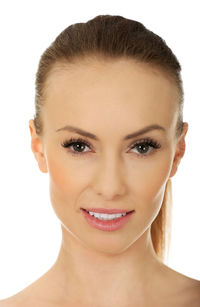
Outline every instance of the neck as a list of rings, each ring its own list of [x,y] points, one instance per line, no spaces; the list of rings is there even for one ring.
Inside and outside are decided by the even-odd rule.
[[[149,227],[142,236],[129,246],[126,250],[111,254],[100,252],[84,245],[75,238],[62,226],[62,245],[57,259],[51,270],[55,283],[54,287],[59,287],[59,295],[62,293],[65,298],[74,302],[79,302],[94,303],[98,302],[105,305],[109,304],[114,306],[120,302],[125,303],[129,302],[132,295],[135,301],[139,301],[146,293],[150,292],[153,285],[153,281],[159,271],[159,267],[163,265],[157,257],[153,248]]]

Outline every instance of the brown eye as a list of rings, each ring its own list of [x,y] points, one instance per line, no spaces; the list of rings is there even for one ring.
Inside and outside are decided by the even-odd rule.
[[[161,147],[161,145],[152,139],[151,138],[147,138],[136,142],[130,146],[128,147],[131,149],[132,149],[136,148],[137,152],[136,155],[139,157],[145,157],[150,155],[157,149]],[[87,149],[85,152],[84,150],[87,146],[90,150],[91,148],[91,147],[89,143],[83,139],[81,138],[72,138],[69,140],[67,140],[61,144],[64,148],[70,148],[70,153],[74,154],[75,155],[81,155],[86,154],[88,153]],[[152,150],[149,151],[149,150],[151,146]]]
[[[86,145],[84,143],[76,142],[71,145],[76,152],[76,148],[78,152],[82,152],[82,151],[85,147]]]
[[[66,141],[62,143],[62,145],[64,148],[68,148],[72,147],[73,149],[71,150],[72,154],[83,154],[88,153],[83,151],[85,147],[86,147],[90,148],[90,144],[84,140],[80,138],[71,138],[71,139]]]
[[[139,157],[143,157],[151,155],[155,150],[161,147],[161,145],[152,139],[150,138],[149,138],[142,140],[138,141],[131,146],[130,148],[132,149],[136,148],[136,150],[140,153],[136,153]],[[150,146],[152,149],[149,151]]]
[[[142,153],[147,153],[149,148],[152,147],[148,144],[145,143],[140,145],[139,144],[135,146],[139,152],[139,153],[144,154]]]

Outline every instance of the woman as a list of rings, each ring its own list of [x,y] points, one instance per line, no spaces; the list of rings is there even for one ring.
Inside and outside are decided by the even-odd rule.
[[[171,181],[185,152],[185,139],[188,129],[188,123],[183,122],[183,90],[180,72],[181,67],[176,57],[163,39],[146,28],[141,23],[120,16],[100,15],[85,23],[74,24],[65,29],[45,51],[41,57],[36,77],[36,115],[29,122],[31,137],[31,147],[41,172],[49,173],[51,203],[57,216],[61,223],[62,241],[60,252],[53,266],[40,278],[17,294],[1,302],[0,306],[117,306],[121,307],[136,306],[177,306],[200,306],[200,281],[188,277],[171,269],[164,263],[168,251],[170,235],[171,189]]]

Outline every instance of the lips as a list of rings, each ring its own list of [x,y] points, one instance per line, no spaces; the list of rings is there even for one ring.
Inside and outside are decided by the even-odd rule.
[[[121,229],[126,224],[129,222],[134,214],[134,210],[128,213],[123,216],[119,217],[115,219],[109,220],[102,220],[90,215],[84,208],[81,213],[82,213],[85,220],[89,225],[90,226],[99,230],[106,231],[113,231]],[[91,209],[94,210],[94,208],[89,208],[91,211]],[[119,213],[119,209],[117,209],[118,211]],[[98,210],[100,210],[99,209],[95,208]],[[101,211],[102,209],[102,208],[100,209]],[[113,210],[108,210],[111,211]],[[108,211],[107,209],[106,211]]]
[[[128,211],[130,210],[120,209],[113,209],[97,208],[81,208],[82,210],[95,212],[96,213],[114,214],[127,213],[133,212],[135,210]]]

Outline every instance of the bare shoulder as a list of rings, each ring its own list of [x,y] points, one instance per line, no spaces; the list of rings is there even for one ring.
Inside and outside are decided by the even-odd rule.
[[[0,300],[0,307],[23,307],[28,306],[32,307],[30,299],[31,296],[30,296],[32,288],[32,284],[27,287],[7,298],[6,299]]]
[[[35,298],[34,295],[30,295],[30,293],[26,292],[26,288],[25,291],[23,291],[13,296],[0,301],[0,307],[42,307],[46,306],[51,307],[61,307],[64,305],[59,304],[56,302],[46,297],[45,298],[41,296],[36,294]]]
[[[185,283],[185,287],[183,289],[183,294],[185,291],[185,297],[188,301],[188,304],[190,304],[190,307],[196,307],[200,306],[200,280],[193,279],[188,277],[186,277]]]
[[[195,279],[190,278],[186,276],[184,276],[183,279],[184,279],[182,288],[180,290],[177,294],[177,303],[179,299],[179,301],[182,302],[183,306],[198,307],[200,306],[200,281]]]
[[[175,282],[177,282],[177,285],[180,285],[180,288],[184,290],[193,291],[199,293],[200,293],[200,280],[194,279],[179,272],[172,270],[172,277],[174,274]]]
[[[51,271],[51,269],[34,281],[25,288],[11,296],[5,299],[1,300],[0,301],[0,307],[37,307],[45,307],[43,306],[53,307],[57,306],[61,307],[61,305],[59,299],[55,294],[54,288],[55,284],[54,278],[52,278]]]
[[[42,297],[41,297],[33,292],[32,294],[30,291],[31,287],[28,287],[16,294],[3,300],[0,300],[0,307],[33,307],[38,306],[36,307],[47,306],[53,306],[50,304],[43,304],[45,303]]]
[[[178,305],[175,306],[182,306],[199,307],[200,305],[200,280],[194,279],[174,270],[168,267],[167,268],[169,276],[168,282],[167,289],[168,287],[167,295],[169,299],[170,299]]]
[[[49,283],[43,283],[43,278],[40,278],[19,292],[5,299],[1,300],[0,301],[0,307],[45,307],[43,306],[53,307],[57,306],[62,307],[57,302],[51,294],[54,292],[50,290]]]
[[[26,302],[23,297],[19,291],[19,294],[16,294],[5,299],[1,300],[0,301],[0,307],[25,307]]]
[[[10,306],[14,307],[18,307],[19,305],[16,301],[11,298],[7,298],[7,299],[0,300],[0,307],[12,307]]]
[[[34,306],[41,307],[40,302],[38,302],[34,300],[30,297],[24,297],[24,295],[22,295],[18,294],[0,301],[0,307],[32,307],[36,307]]]
[[[36,290],[35,292],[35,287],[37,284],[37,282],[34,282],[27,287],[23,289],[19,292],[5,299],[1,300],[0,301],[0,307],[36,307],[34,306],[40,307],[41,305],[39,301],[38,302],[38,298],[40,298],[39,293],[38,294]]]

